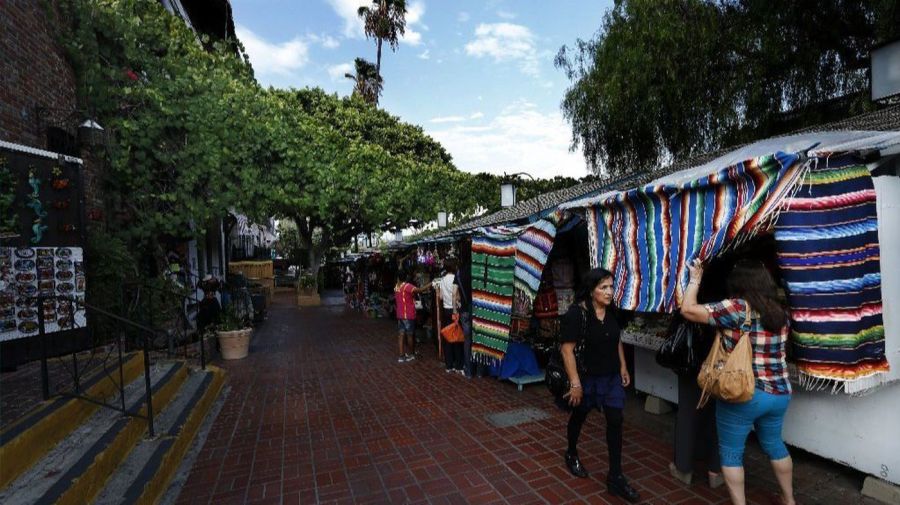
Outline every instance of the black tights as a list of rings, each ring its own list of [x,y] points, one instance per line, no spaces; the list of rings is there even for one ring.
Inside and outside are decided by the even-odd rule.
[[[622,473],[621,465],[622,453],[623,423],[623,410],[619,408],[602,407],[606,418],[606,435],[609,460],[609,477],[616,477]],[[579,436],[584,423],[590,410],[586,409],[575,408],[570,417],[567,429],[568,453],[577,454],[577,445]]]

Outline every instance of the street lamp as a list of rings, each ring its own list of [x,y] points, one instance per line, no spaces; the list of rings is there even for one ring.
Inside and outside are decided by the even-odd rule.
[[[104,132],[105,134],[104,128],[95,121],[89,118],[82,122],[78,127],[78,137],[80,142],[86,145],[92,146],[97,146],[103,144]]]
[[[510,181],[501,184],[501,207],[505,208],[515,205],[516,199],[516,188],[514,184]]]
[[[439,229],[440,228],[446,228],[448,224],[448,217],[447,212],[443,211],[439,211],[438,213],[437,220]]]
[[[505,208],[514,206],[516,203],[516,186],[513,178],[524,175],[535,181],[534,177],[529,174],[524,172],[508,175],[504,173],[504,180],[506,181],[501,184],[501,207]]]

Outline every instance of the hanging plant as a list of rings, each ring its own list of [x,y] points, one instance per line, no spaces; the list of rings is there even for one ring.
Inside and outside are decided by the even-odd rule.
[[[13,208],[16,197],[16,181],[9,168],[5,157],[0,154],[0,236],[6,236],[15,235],[17,231],[18,215]]]

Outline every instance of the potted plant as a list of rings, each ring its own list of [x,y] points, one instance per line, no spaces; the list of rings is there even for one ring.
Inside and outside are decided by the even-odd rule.
[[[318,293],[317,279],[316,276],[305,273],[300,276],[298,283],[298,306],[309,306],[320,305],[320,299]]]
[[[223,359],[229,360],[234,359],[241,359],[247,356],[249,351],[249,345],[252,329],[248,321],[241,317],[235,309],[235,305],[231,303],[223,312],[216,328],[216,332]]]
[[[299,291],[302,295],[309,296],[313,295],[317,293],[317,284],[315,276],[307,273],[303,273],[300,277],[298,281],[299,285]]]

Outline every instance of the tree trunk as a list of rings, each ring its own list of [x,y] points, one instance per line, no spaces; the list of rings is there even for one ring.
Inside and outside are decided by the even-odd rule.
[[[321,251],[317,250],[318,248],[311,246],[308,250],[308,260],[310,265],[309,270],[313,276],[317,278],[319,267],[319,262],[321,258]]]
[[[379,82],[383,82],[381,76],[380,67],[381,69],[382,45],[382,39],[378,38],[376,42],[377,47],[376,70],[376,74]],[[377,102],[377,96],[376,99]]]

